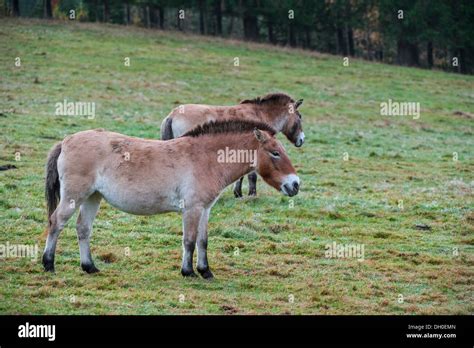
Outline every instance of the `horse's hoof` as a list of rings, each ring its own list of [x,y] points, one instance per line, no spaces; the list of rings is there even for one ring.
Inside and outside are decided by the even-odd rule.
[[[255,197],[256,195],[256,191],[249,191],[248,195],[251,196]]]
[[[181,273],[183,277],[190,278],[195,278],[197,277],[196,273],[192,270],[189,271],[185,270],[181,270]]]
[[[46,258],[47,257],[43,256],[42,261],[44,269],[44,271],[53,273],[55,272],[54,261],[54,260]]]
[[[208,269],[202,272],[200,272],[201,275],[204,279],[209,280],[213,280],[214,278],[213,273],[209,270],[211,269]]]
[[[55,269],[53,264],[44,264],[43,267],[44,267],[44,271],[48,272],[55,273]]]
[[[242,196],[242,192],[240,191],[235,190],[233,191],[234,193],[235,198],[241,198]]]
[[[94,266],[96,265],[92,264],[81,264],[81,266],[82,270],[89,274],[91,274],[99,272],[99,269]]]

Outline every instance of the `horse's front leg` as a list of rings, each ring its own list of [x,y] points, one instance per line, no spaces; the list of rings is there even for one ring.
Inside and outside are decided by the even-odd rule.
[[[254,172],[248,174],[249,190],[249,196],[256,196],[256,192],[257,174]]]
[[[241,177],[240,179],[235,182],[233,193],[234,192],[234,197],[238,198],[242,197],[242,184],[244,177]]]
[[[203,211],[200,221],[198,230],[197,243],[198,252],[197,265],[197,269],[203,278],[208,279],[212,279],[213,275],[210,270],[207,257],[208,235],[208,223],[210,208]]]
[[[188,277],[197,277],[193,269],[193,255],[196,243],[199,225],[203,210],[205,210],[201,207],[193,207],[186,209],[183,213],[183,248],[182,265],[181,272],[183,276]]]

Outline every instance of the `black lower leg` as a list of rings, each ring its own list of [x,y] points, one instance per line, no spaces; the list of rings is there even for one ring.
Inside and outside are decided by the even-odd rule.
[[[184,248],[183,263],[181,271],[181,274],[185,277],[196,277],[196,275],[193,269],[193,265],[192,263],[194,250],[195,248],[195,242],[190,241],[186,241],[182,244],[184,244]]]
[[[197,269],[198,271],[204,279],[209,279],[213,278],[213,275],[209,267],[207,257],[207,240],[200,240],[202,241],[198,241],[199,250],[198,251],[198,262]]]
[[[55,270],[54,265],[54,254],[50,255],[49,255],[46,253],[44,253],[42,259],[43,266],[45,271],[54,273]]]
[[[237,199],[238,198],[242,197],[242,187],[243,177],[242,177],[235,183],[234,190],[234,195]]]
[[[98,267],[97,269],[93,262],[89,263],[81,263],[81,267],[83,271],[87,272],[89,274],[100,272],[99,271]]]
[[[86,257],[83,256],[85,255],[81,255],[81,266],[82,270],[89,274],[95,273],[99,272],[99,269],[95,266],[91,255],[90,248],[86,252]],[[81,234],[79,237],[79,244],[84,243],[84,237],[81,237]],[[83,250],[81,250],[82,254]]]
[[[201,267],[203,268],[198,267],[198,271],[204,279],[212,279],[214,277],[213,274],[210,269],[208,265],[205,267]]]
[[[254,171],[253,173],[248,174],[249,188],[249,196],[255,196],[256,194],[256,189],[257,175]]]

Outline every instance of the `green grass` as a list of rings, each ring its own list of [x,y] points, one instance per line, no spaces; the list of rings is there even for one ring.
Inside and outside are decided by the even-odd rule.
[[[56,275],[44,273],[39,262],[24,258],[0,258],[0,314],[207,314],[472,314],[474,310],[474,276],[473,149],[474,77],[385,65],[354,59],[344,68],[342,58],[268,46],[108,25],[2,19],[0,23],[0,164],[15,164],[19,169],[0,172],[0,244],[23,244],[44,246],[46,222],[43,193],[45,157],[50,147],[64,136],[82,130],[100,127],[138,137],[158,138],[161,119],[179,103],[231,104],[273,91],[285,91],[305,101],[301,109],[307,141],[301,149],[294,148],[280,135],[302,180],[302,192],[291,201],[259,180],[258,198],[236,200],[228,188],[212,210],[210,222],[209,257],[216,279],[212,282],[183,279],[180,274],[181,244],[181,218],[178,213],[139,218],[116,210],[104,202],[95,222],[91,246],[100,274],[86,275],[80,270],[78,246],[73,222],[61,233],[56,258]],[[96,102],[96,118],[55,116],[55,103],[65,100]],[[421,117],[417,121],[407,116],[381,116],[379,104],[388,100],[421,102]],[[365,245],[365,260],[325,258],[325,245],[333,242]],[[428,224],[432,230],[416,229],[417,224]],[[124,67],[124,57],[131,57],[131,67]],[[15,57],[21,57],[21,67],[14,67]],[[240,67],[234,67],[234,57],[239,57]],[[21,152],[21,161],[15,161],[15,152]],[[453,151],[460,159],[453,162]],[[401,293],[404,303],[397,302]]]

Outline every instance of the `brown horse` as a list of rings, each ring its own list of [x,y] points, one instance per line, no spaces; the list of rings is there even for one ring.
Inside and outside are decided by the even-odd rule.
[[[244,100],[240,104],[232,106],[218,106],[195,104],[190,104],[182,105],[174,109],[163,121],[161,125],[161,140],[167,140],[177,138],[197,126],[211,121],[232,119],[237,120],[249,120],[266,123],[278,132],[282,132],[296,147],[302,146],[304,142],[304,133],[302,129],[302,119],[298,109],[302,103],[303,99],[296,101],[286,94],[282,93],[273,93],[250,100]],[[257,175],[253,172],[248,175],[249,185],[249,195],[256,195],[256,187]],[[242,197],[242,177],[236,183],[234,187],[234,195],[237,197]]]
[[[43,257],[43,264],[46,271],[54,271],[54,259],[57,240],[62,229],[76,210],[80,210],[76,225],[80,250],[81,268],[90,274],[98,271],[93,262],[90,250],[90,240],[93,222],[102,198],[118,209],[132,214],[149,215],[172,211],[183,212],[183,255],[181,272],[183,276],[195,276],[192,263],[195,245],[198,249],[197,269],[204,278],[213,278],[207,259],[207,225],[210,211],[223,189],[242,176],[254,170],[271,186],[289,196],[297,195],[299,188],[299,179],[283,147],[274,137],[275,131],[266,124],[247,121],[222,121],[202,125],[180,138],[168,141],[141,139],[102,130],[92,130],[75,133],[54,146],[47,159],[46,192],[49,221],[49,231]]]

